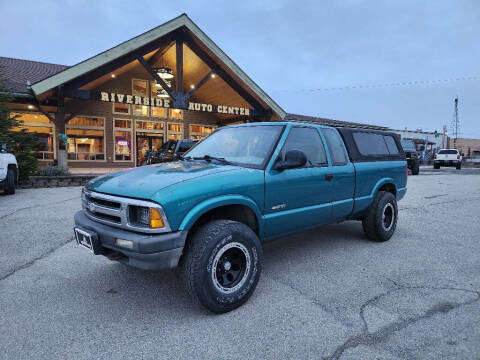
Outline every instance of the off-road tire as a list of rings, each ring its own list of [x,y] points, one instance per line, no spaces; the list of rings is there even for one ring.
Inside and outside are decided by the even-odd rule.
[[[368,212],[365,216],[362,221],[363,228],[368,238],[373,241],[382,242],[389,240],[395,231],[398,217],[398,209],[395,196],[389,192],[379,191],[376,196]],[[384,225],[384,221],[383,217],[384,211],[391,212],[393,216],[390,226],[388,228]]]
[[[440,169],[440,165],[438,164],[434,164],[434,169]]]
[[[12,168],[7,171],[7,175],[5,181],[5,186],[4,193],[8,195],[15,194],[15,172]]]
[[[261,273],[262,255],[262,250],[260,242],[256,234],[246,225],[239,222],[227,220],[215,220],[204,225],[197,230],[187,242],[181,267],[181,276],[188,292],[194,301],[214,313],[224,313],[232,310],[240,306],[247,301],[256,287]],[[224,292],[218,288],[219,284],[215,279],[214,273],[219,268],[219,264],[215,267],[215,261],[219,261],[217,257],[225,249],[235,244],[240,244],[247,252],[249,259],[248,273],[245,269],[244,275],[239,283],[241,287],[229,293]]]
[[[412,175],[418,175],[419,173],[419,163],[417,162],[415,162],[412,167]]]

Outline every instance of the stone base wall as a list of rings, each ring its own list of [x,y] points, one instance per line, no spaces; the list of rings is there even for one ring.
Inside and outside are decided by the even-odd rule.
[[[71,175],[69,176],[30,176],[28,181],[21,182],[18,187],[21,188],[43,188],[60,187],[83,186],[89,181],[99,175]]]

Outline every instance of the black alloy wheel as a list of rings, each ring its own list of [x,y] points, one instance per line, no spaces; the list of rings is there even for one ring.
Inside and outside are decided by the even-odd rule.
[[[240,243],[230,243],[233,245],[228,248],[222,248],[223,252],[218,254],[214,262],[214,271],[212,271],[213,280],[217,288],[226,292],[230,292],[242,283],[245,278],[248,271],[247,264],[248,262],[248,266],[251,260],[247,250]]]

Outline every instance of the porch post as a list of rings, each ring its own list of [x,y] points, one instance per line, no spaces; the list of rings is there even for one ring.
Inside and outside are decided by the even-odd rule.
[[[178,94],[182,93],[183,95],[183,39],[181,35],[177,35],[176,40],[176,93]]]
[[[63,85],[59,85],[57,89],[57,111],[55,116],[55,120],[57,139],[56,138],[57,148],[57,157],[58,165],[62,167],[67,167],[67,152],[65,146],[60,142],[62,142],[58,135],[62,134],[66,135],[65,120],[65,115],[64,92]]]

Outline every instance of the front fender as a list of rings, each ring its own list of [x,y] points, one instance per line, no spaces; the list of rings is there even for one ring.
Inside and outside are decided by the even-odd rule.
[[[256,215],[259,228],[259,234],[263,234],[263,219],[259,208],[255,201],[248,197],[241,195],[232,194],[230,195],[223,195],[214,197],[206,200],[198,204],[194,207],[186,214],[181,223],[178,230],[189,230],[193,225],[202,215],[211,210],[218,207],[230,205],[243,205],[249,207]]]

